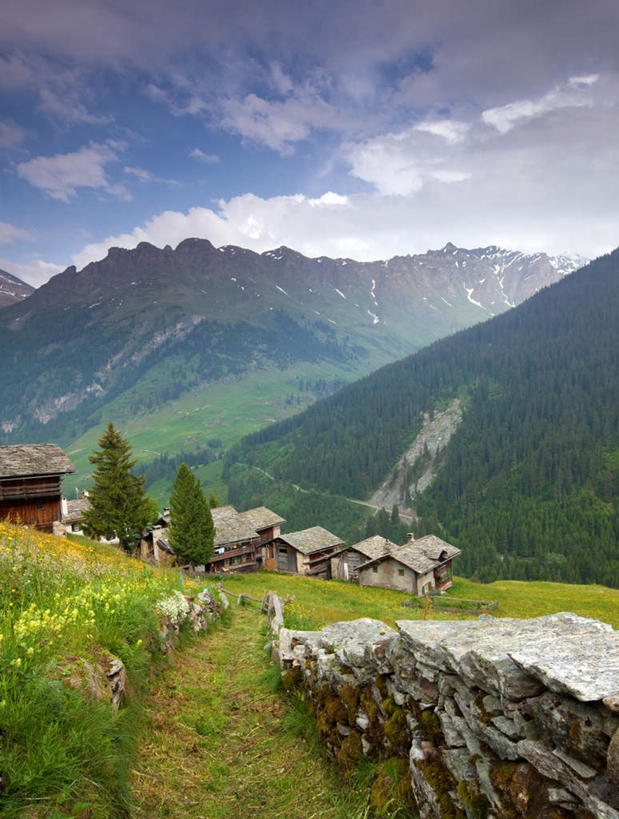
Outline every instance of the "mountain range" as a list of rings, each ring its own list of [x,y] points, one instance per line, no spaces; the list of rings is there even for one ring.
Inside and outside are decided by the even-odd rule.
[[[142,243],[132,250],[110,248],[106,258],[79,271],[71,266],[25,298],[0,310],[0,377],[4,385],[0,427],[4,440],[55,438],[67,441],[108,416],[107,407],[115,400],[115,411],[131,415],[147,412],[203,385],[261,369],[284,368],[303,361],[330,363],[342,382],[351,380],[439,338],[511,308],[576,268],[580,260],[536,254],[528,255],[495,247],[467,250],[448,243],[442,250],[372,262],[358,262],[351,259],[310,258],[285,247],[260,254],[234,246],[215,248],[208,240],[186,239],[174,249]],[[21,293],[9,277],[4,291]]]

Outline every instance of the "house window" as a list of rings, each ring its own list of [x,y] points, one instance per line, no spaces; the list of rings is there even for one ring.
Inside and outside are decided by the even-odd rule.
[[[372,566],[372,571],[375,573],[379,572],[378,571],[378,566],[374,566],[373,568]]]
[[[399,569],[398,572],[399,576],[404,576],[405,572],[404,573],[404,569]]]

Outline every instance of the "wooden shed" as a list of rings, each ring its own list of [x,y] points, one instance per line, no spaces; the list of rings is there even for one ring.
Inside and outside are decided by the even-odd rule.
[[[57,445],[44,443],[24,445],[0,446],[0,518],[34,526],[43,531],[52,532],[54,522],[61,519],[62,478],[66,474],[76,472],[71,461]]]
[[[334,552],[344,546],[342,539],[338,536],[319,526],[315,526],[307,529],[281,535],[274,540],[274,569],[279,572],[293,573],[301,575],[314,576],[329,580],[330,574],[330,566],[329,559]]]
[[[358,582],[358,571],[360,566],[383,555],[392,551],[397,551],[398,546],[381,535],[375,535],[357,543],[334,552],[330,557],[331,569],[331,577],[335,579],[343,579],[353,582]]]

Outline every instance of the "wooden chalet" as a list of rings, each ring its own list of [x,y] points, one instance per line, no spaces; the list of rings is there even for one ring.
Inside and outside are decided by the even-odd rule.
[[[256,555],[257,568],[265,568],[271,571],[275,570],[274,547],[274,539],[280,536],[281,525],[285,523],[285,519],[265,507],[256,507],[240,514],[249,522],[260,537],[260,553]]]
[[[327,580],[330,576],[330,566],[329,559],[334,552],[345,545],[340,537],[319,526],[315,526],[301,531],[280,535],[274,540],[273,549],[274,571],[320,577]]]
[[[61,520],[62,477],[76,471],[66,454],[55,444],[31,444],[27,445],[0,446],[0,518],[33,526],[43,531],[52,532],[54,522]]]
[[[335,579],[343,579],[352,582],[358,582],[358,571],[360,566],[387,553],[399,549],[396,544],[379,535],[375,535],[351,546],[347,546],[333,553],[330,558],[331,570],[331,577]]]
[[[207,571],[212,573],[243,572],[256,571],[259,566],[261,540],[260,536],[250,521],[231,506],[215,507],[211,511],[215,527],[214,554],[207,566]]]
[[[453,584],[452,560],[462,552],[433,534],[415,540],[411,533],[406,544],[393,548],[386,549],[383,554],[372,559],[358,567],[359,584],[399,590],[421,597],[428,592],[437,590],[444,591]]]

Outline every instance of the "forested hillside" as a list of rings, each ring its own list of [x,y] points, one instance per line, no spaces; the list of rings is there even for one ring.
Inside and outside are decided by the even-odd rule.
[[[619,587],[619,557],[617,507],[619,468],[618,422],[619,384],[617,369],[619,294],[619,251],[615,251],[546,289],[508,313],[443,340],[315,404],[303,414],[248,437],[229,456],[228,463],[240,461],[265,467],[279,479],[362,499],[384,479],[421,425],[421,415],[459,394],[464,401],[464,421],[442,454],[439,475],[417,504],[424,530],[438,530],[464,550],[458,570],[488,581],[502,577],[598,582]]]

